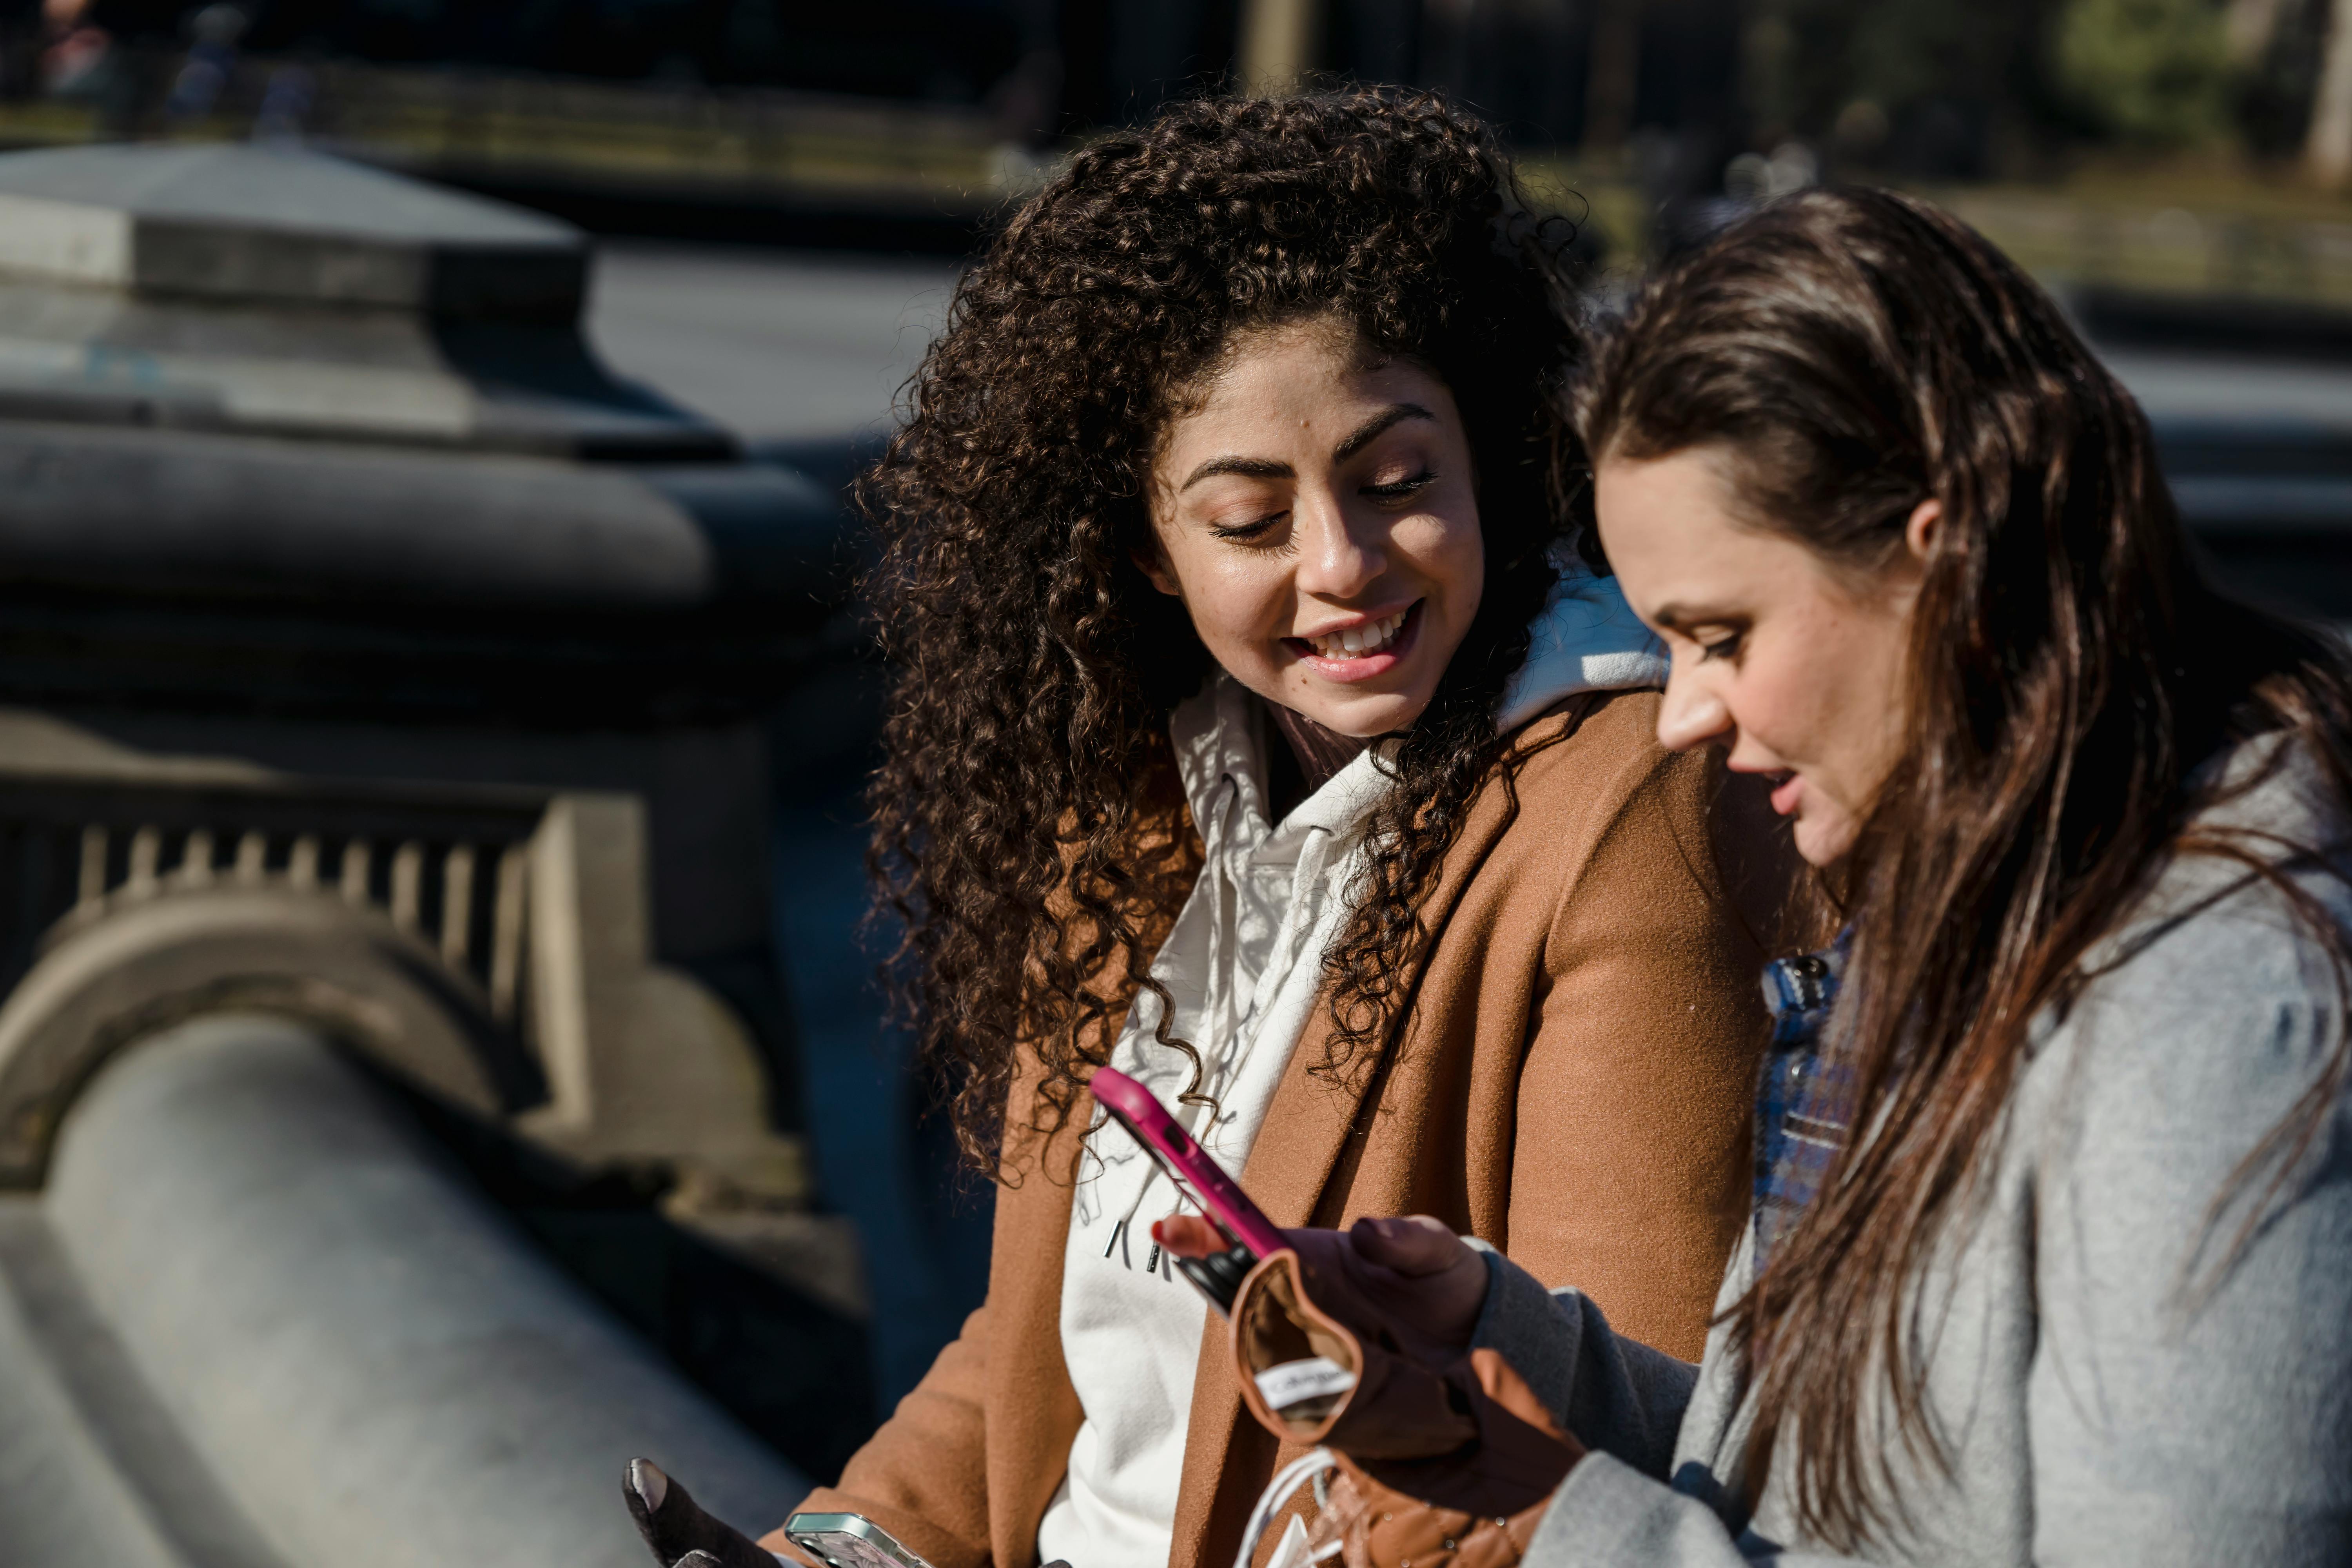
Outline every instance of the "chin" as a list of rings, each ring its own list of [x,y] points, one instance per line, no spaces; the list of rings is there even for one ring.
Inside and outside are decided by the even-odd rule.
[[[1828,868],[1842,860],[1851,850],[1857,836],[1856,825],[1842,813],[1818,817],[1800,816],[1793,827],[1792,836],[1795,848],[1801,858],[1816,868]]]
[[[1426,698],[1417,701],[1399,696],[1364,700],[1328,701],[1304,700],[1297,704],[1297,710],[1324,728],[1350,738],[1367,740],[1411,727],[1427,705]]]

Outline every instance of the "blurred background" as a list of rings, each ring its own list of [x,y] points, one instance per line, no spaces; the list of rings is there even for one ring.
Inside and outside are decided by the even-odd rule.
[[[1094,128],[1139,119],[1169,98],[1313,72],[1443,88],[1506,124],[1543,178],[1590,201],[1597,228],[1632,262],[1650,252],[1660,203],[1754,194],[1813,178],[1894,180],[1939,190],[2035,265],[2132,284],[2328,299],[2347,288],[2339,194],[2352,168],[2352,28],[2336,0],[885,0],[853,6],[781,0],[10,0],[0,19],[0,139],[19,146],[121,137],[292,139],[554,210],[599,228],[962,251],[986,214]]]
[[[1892,183],[1945,201],[2049,283],[2150,411],[2181,504],[2218,571],[2266,601],[2340,624],[2352,605],[2352,0],[0,0],[0,1386],[67,1412],[0,1442],[0,1498],[36,1479],[148,1521],[122,1561],[275,1563],[311,1538],[349,1542],[362,1486],[303,1525],[279,1495],[327,1450],[431,1447],[456,1399],[499,1403],[482,1452],[528,1449],[509,1426],[599,1431],[596,1415],[534,1406],[503,1351],[381,1431],[382,1385],[205,1384],[192,1368],[310,1352],[347,1370],[354,1357],[310,1326],[465,1317],[435,1289],[476,1290],[490,1322],[586,1323],[569,1355],[627,1359],[682,1389],[675,1422],[727,1434],[703,1462],[762,1529],[803,1476],[825,1480],[919,1375],[985,1290],[989,1194],[959,1175],[872,986],[858,824],[880,689],[843,591],[857,549],[842,488],[877,448],[961,268],[1005,213],[1088,138],[1182,97],[1354,79],[1439,88],[1506,127],[1537,200],[1580,220],[1601,300],[1755,204],[1822,180]],[[246,1171],[256,1149],[339,1117],[389,1117],[383,1147],[421,1150],[415,1213],[370,1205],[255,1220],[254,1194],[340,1191],[339,1144]],[[154,1252],[190,1237],[202,1256],[270,1256],[334,1307],[281,1323]],[[236,963],[121,934],[165,905],[223,919],[227,885],[296,902],[243,915]],[[297,1021],[364,1086],[348,1106],[266,1026],[215,1039],[207,1018]],[[194,1202],[183,1160],[244,1172],[188,1218],[137,1184]],[[331,895],[366,960],[302,948]],[[192,1029],[169,1081],[124,1077],[152,1039]],[[484,1263],[436,1262],[446,1237],[480,1220]],[[349,960],[348,997],[320,1001],[300,971]],[[413,1515],[367,1527],[394,1543],[431,1537]],[[191,1474],[221,1482],[234,1508],[193,1500]],[[439,1347],[508,1331],[414,1330]],[[634,1552],[616,1504],[596,1528]],[[232,1318],[215,1347],[185,1318]]]

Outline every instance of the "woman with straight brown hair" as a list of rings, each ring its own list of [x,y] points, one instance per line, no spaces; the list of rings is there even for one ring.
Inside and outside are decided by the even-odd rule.
[[[2235,602],[2205,579],[2181,528],[2140,412],[2036,285],[1968,227],[1923,201],[1884,192],[1824,190],[1787,199],[1744,221],[1648,287],[1584,380],[1575,419],[1594,464],[1599,531],[1630,602],[1673,654],[1660,741],[1724,749],[1731,770],[1765,775],[1802,852],[1840,888],[1849,925],[1834,948],[1768,972],[1779,1025],[1761,1078],[1753,1216],[1724,1283],[1705,1358],[1695,1368],[1620,1332],[1581,1291],[1549,1293],[1513,1265],[1421,1226],[1403,1315],[1444,1345],[1497,1352],[1533,1391],[1515,1462],[1549,1451],[1565,1480],[1479,1550],[1542,1568],[1849,1562],[1918,1564],[2317,1564],[2352,1562],[2352,677],[2338,642]],[[1324,1258],[1349,1238],[1301,1235],[1302,1255]]]

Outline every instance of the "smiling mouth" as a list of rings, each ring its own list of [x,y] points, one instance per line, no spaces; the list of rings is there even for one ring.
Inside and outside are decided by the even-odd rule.
[[[1401,635],[1413,606],[1410,606],[1375,622],[1314,639],[1295,639],[1304,643],[1321,658],[1336,660],[1367,657],[1391,648]]]

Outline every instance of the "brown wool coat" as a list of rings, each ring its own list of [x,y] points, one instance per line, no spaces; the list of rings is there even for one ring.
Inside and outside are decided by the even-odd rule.
[[[1575,699],[1520,731],[1516,791],[1489,784],[1445,864],[1425,917],[1434,933],[1397,1063],[1367,1089],[1340,1090],[1307,1070],[1324,1058],[1324,1023],[1306,1030],[1242,1173],[1243,1185],[1278,1226],[1345,1225],[1360,1216],[1425,1213],[1490,1242],[1543,1281],[1588,1290],[1620,1332],[1696,1360],[1725,1259],[1748,1205],[1749,1110],[1765,1024],[1758,979],[1766,944],[1739,907],[1756,907],[1717,808],[1721,772],[1713,755],[1665,753],[1654,740],[1659,695],[1638,690]],[[1092,1108],[1082,1100],[1077,1117],[996,1200],[991,1283],[985,1302],[834,1487],[816,1491],[801,1509],[864,1513],[939,1568],[1034,1568],[1036,1528],[1061,1479],[1083,1415],[1063,1363],[1058,1321],[1077,1137]],[[1170,1568],[1226,1568],[1249,1510],[1278,1463],[1276,1441],[1244,1415],[1217,1314],[1212,1314],[1198,1368]],[[1026,1084],[1015,1089],[1009,1126],[1030,1115]]]

